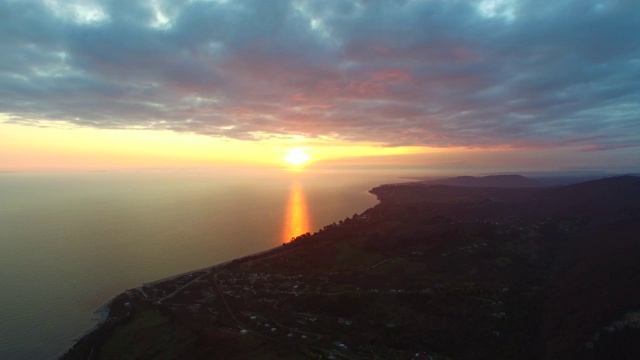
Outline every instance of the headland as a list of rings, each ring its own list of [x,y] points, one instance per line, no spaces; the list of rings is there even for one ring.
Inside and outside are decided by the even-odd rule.
[[[212,359],[282,358],[365,359],[574,359],[639,358],[640,352],[640,225],[640,177],[624,176],[554,187],[534,186],[455,186],[420,182],[380,186],[371,190],[381,201],[378,205],[271,250],[147,284],[118,295],[110,302],[108,319],[76,343],[61,359]]]

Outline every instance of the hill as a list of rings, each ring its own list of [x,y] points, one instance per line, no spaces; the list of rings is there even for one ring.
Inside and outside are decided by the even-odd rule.
[[[424,185],[443,185],[467,187],[484,187],[507,188],[513,188],[536,187],[544,186],[544,183],[536,180],[530,179],[520,175],[491,175],[483,177],[463,176],[434,180],[427,180],[419,182]]]
[[[640,359],[640,177],[624,176],[553,188],[458,187],[443,185],[384,185],[371,190],[380,200],[379,205],[270,251],[125,292],[112,301],[108,322],[76,344],[62,359],[169,359],[173,358],[276,359],[282,358],[391,359]]]

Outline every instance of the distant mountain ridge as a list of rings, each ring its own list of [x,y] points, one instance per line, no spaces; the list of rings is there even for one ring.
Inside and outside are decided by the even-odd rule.
[[[519,175],[515,174],[511,175],[492,175],[480,177],[470,176],[462,176],[437,180],[432,180],[420,181],[420,184],[427,185],[444,185],[464,187],[485,187],[508,188],[538,187],[545,186],[542,182]]]

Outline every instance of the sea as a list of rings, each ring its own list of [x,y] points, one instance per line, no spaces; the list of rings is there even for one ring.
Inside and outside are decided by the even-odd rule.
[[[0,172],[0,359],[11,360],[56,359],[73,344],[73,340],[96,324],[95,310],[118,293],[145,283],[223,262],[279,246],[297,236],[362,212],[378,202],[368,190],[380,184],[409,181],[405,177],[425,175],[418,169],[278,169],[219,168],[215,169],[82,172]]]

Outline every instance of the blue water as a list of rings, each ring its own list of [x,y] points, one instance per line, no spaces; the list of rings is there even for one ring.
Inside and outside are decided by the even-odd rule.
[[[0,173],[0,347],[0,359],[54,359],[70,346],[75,337],[94,324],[92,312],[115,294],[146,282],[204,267],[277,246],[286,240],[294,185],[301,191],[305,221],[311,231],[371,207],[378,201],[367,190],[382,183],[402,181],[398,177],[410,175],[405,171],[311,171],[295,172],[280,170],[218,169],[219,170],[68,173]]]

